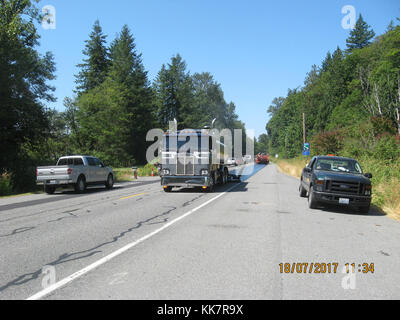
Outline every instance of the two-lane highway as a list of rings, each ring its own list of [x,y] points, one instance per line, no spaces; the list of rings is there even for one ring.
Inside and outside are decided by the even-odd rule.
[[[0,299],[46,298],[51,299],[303,299],[322,299],[399,298],[400,236],[400,224],[374,212],[366,216],[340,209],[309,210],[306,201],[298,196],[298,180],[279,174],[275,165],[247,167],[243,174],[243,182],[217,188],[215,193],[203,193],[196,190],[183,190],[164,194],[157,178],[134,184],[119,185],[113,191],[95,190],[83,195],[65,193],[52,196],[36,195],[0,200]],[[284,263],[340,263],[336,273],[303,273],[281,274],[279,264]],[[346,275],[341,271],[346,263],[375,263],[375,274],[356,274],[346,287]],[[48,275],[46,266],[54,267],[55,285],[46,289]]]

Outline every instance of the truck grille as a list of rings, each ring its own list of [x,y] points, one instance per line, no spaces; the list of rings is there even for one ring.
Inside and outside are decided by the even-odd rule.
[[[333,180],[334,181],[327,181],[326,183],[326,187],[327,191],[330,191],[334,193],[339,193],[357,195],[362,194],[364,188],[363,184],[356,182],[337,181]]]
[[[194,157],[190,156],[179,156],[177,160],[176,174],[179,175],[194,175]]]

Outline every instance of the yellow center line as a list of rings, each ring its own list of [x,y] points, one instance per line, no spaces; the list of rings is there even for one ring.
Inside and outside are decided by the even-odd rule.
[[[119,199],[122,200],[129,199],[135,197],[148,194],[149,193],[140,193],[142,194],[137,194],[121,198]]]

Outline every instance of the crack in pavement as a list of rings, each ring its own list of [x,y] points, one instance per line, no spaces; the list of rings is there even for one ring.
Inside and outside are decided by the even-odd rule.
[[[84,259],[90,257],[103,251],[97,250],[105,246],[116,242],[127,234],[142,227],[142,226],[146,224],[151,225],[150,222],[161,217],[168,215],[177,209],[177,207],[169,207],[170,209],[158,215],[152,217],[143,221],[138,222],[135,226],[130,228],[116,236],[111,240],[100,244],[94,247],[89,249],[71,253],[65,253],[59,256],[59,258],[54,261],[44,264],[50,266],[55,266],[69,262]],[[42,269],[29,273],[27,273],[16,278],[2,286],[0,286],[0,293],[7,289],[13,286],[19,286],[36,279],[42,274]],[[169,218],[165,218],[163,222],[167,222]],[[78,256],[83,254],[83,256]]]
[[[4,235],[0,235],[0,238],[8,237],[11,236],[25,232],[35,229],[37,227],[22,227],[20,228],[14,229],[10,234]]]
[[[68,216],[61,217],[57,219],[53,220],[47,221],[49,223],[58,222],[65,219],[72,218],[77,218],[79,217],[71,212],[68,212]]]

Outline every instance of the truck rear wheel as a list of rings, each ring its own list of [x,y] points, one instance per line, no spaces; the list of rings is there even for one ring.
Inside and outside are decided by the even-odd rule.
[[[77,183],[75,185],[75,192],[80,194],[84,192],[86,189],[86,181],[84,177],[80,176],[78,179]]]
[[[44,191],[48,194],[51,195],[55,193],[56,187],[54,186],[49,186],[45,185],[44,187]]]

